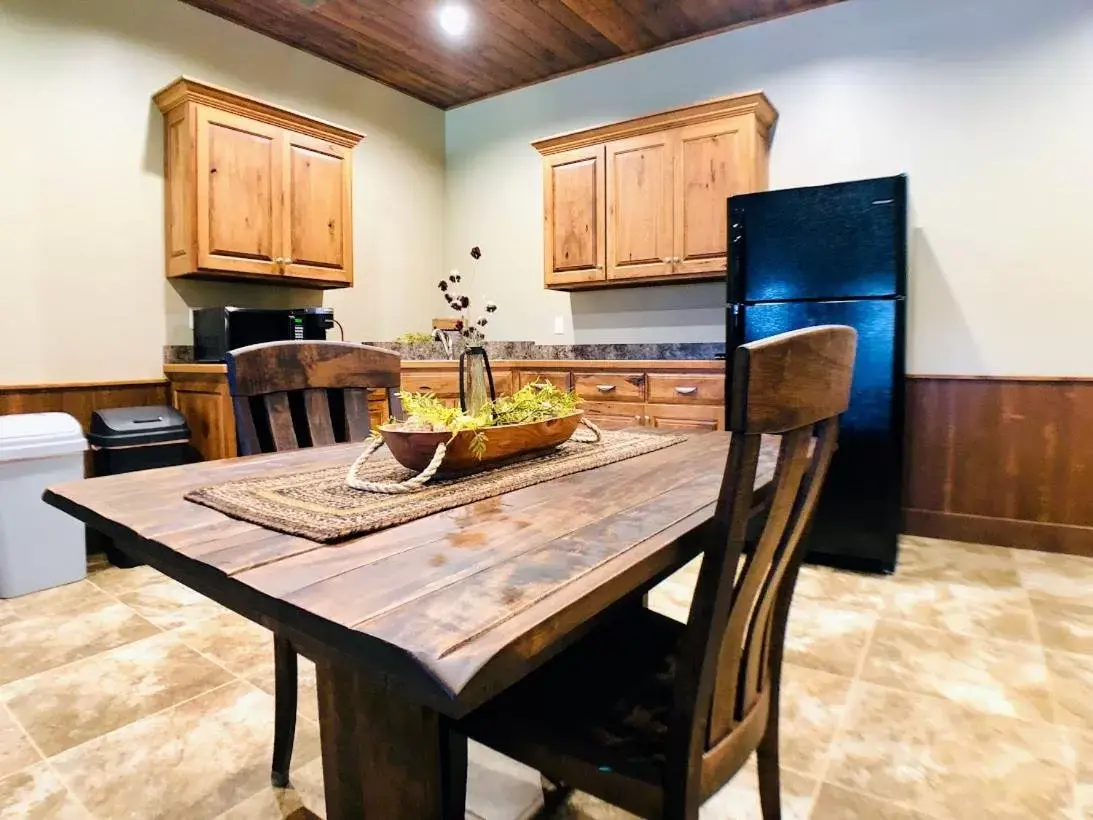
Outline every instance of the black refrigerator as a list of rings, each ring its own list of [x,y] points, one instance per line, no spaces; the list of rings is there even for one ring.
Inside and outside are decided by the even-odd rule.
[[[891,573],[896,566],[901,518],[901,489],[903,462],[907,227],[907,178],[900,176],[735,196],[728,200],[729,236],[727,330],[728,362],[735,346],[790,330],[825,324],[848,324],[858,331],[858,347],[848,412],[841,418],[839,444],[808,536],[808,561],[864,571]]]

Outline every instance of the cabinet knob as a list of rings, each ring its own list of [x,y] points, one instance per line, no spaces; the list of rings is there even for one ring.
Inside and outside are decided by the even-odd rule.
[[[664,257],[662,260],[664,264],[671,264],[672,262],[672,258],[670,257]]]
[[[693,394],[697,391],[697,387],[691,386],[681,386],[675,388],[675,392],[681,395],[689,395]]]
[[[274,260],[275,264],[279,265],[284,264],[285,260],[283,257],[276,257]]]
[[[672,258],[672,262],[675,263],[679,263],[683,260],[680,259],[682,258],[677,256]]]
[[[610,392],[615,390],[617,386],[610,384],[597,384],[597,390],[604,393]]]

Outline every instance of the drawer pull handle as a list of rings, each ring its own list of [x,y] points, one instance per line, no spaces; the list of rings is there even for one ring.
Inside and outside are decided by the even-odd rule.
[[[431,390],[431,387],[428,385],[420,385],[419,387],[419,391],[417,392],[426,392]]]
[[[697,387],[691,386],[682,386],[674,388],[676,392],[681,395],[689,395],[693,394],[697,392]]]
[[[597,390],[604,393],[614,391],[616,388],[616,386],[611,384],[597,384]]]

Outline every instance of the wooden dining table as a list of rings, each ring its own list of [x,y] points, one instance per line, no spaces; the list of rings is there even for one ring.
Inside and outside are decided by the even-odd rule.
[[[351,444],[211,462],[84,480],[48,489],[44,500],[113,538],[126,551],[170,577],[284,637],[316,663],[322,758],[328,818],[436,820],[442,815],[442,721],[463,716],[500,693],[579,638],[616,607],[640,602],[642,593],[701,552],[723,475],[731,436],[725,433],[694,433],[680,443],[610,465],[556,479],[334,544],[322,544],[247,523],[183,499],[191,489],[278,472],[303,472],[352,462],[361,445]],[[772,457],[765,458],[756,484],[768,483],[777,442],[764,442]]]

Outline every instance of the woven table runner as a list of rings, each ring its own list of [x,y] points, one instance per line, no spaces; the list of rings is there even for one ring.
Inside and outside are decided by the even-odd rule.
[[[621,461],[680,443],[685,437],[641,432],[604,431],[598,444],[569,441],[552,450],[505,463],[495,467],[431,480],[419,491],[401,495],[386,495],[352,489],[346,485],[346,475],[355,458],[348,457],[344,465],[297,473],[241,479],[191,491],[184,498],[234,517],[272,530],[325,543],[361,535],[554,479]],[[373,482],[400,482],[416,474],[397,463],[386,449],[382,449],[357,469],[357,478]]]

